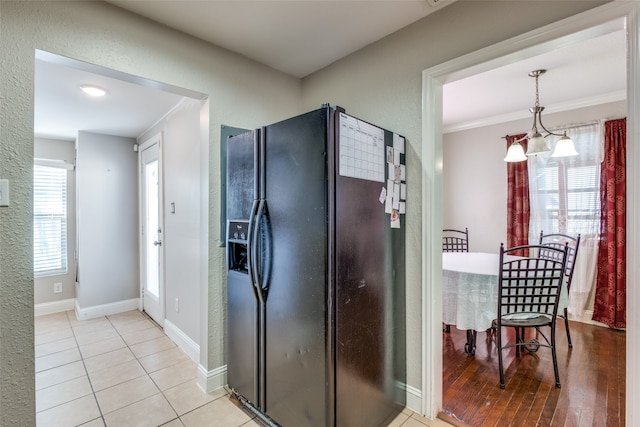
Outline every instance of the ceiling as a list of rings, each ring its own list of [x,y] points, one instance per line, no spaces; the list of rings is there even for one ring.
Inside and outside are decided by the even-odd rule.
[[[528,75],[532,70],[544,69],[548,70],[539,77],[539,104],[545,107],[545,114],[570,110],[626,99],[626,34],[622,18],[572,36],[558,43],[560,46],[541,54],[532,55],[525,53],[517,55],[517,60],[509,59],[495,61],[506,63],[494,66],[487,66],[489,70],[443,85],[443,124],[445,132],[533,117],[528,109],[535,105],[535,79]]]
[[[181,102],[184,96],[127,80],[127,76],[112,77],[98,67],[91,67],[87,64],[39,51],[36,54],[35,69],[34,132],[37,137],[68,140],[75,140],[78,131],[82,131],[134,138],[141,135]],[[80,90],[80,86],[85,84],[95,85],[108,90],[108,94],[99,98],[89,96]]]
[[[181,0],[111,1],[113,4],[250,58],[296,77],[303,77],[449,4],[454,0],[337,0],[329,2],[320,0],[277,1],[271,0],[197,1]],[[606,25],[600,30],[544,54],[527,56],[482,73],[444,85],[443,124],[446,132],[526,117],[535,100],[535,82],[526,73],[543,67],[549,71],[540,78],[540,103],[550,112],[622,99],[626,94],[626,60],[623,21]],[[35,135],[41,137],[73,140],[78,130],[132,137],[137,137],[154,124],[186,96],[199,98],[204,95],[167,87],[132,76],[41,52],[36,57],[35,90]],[[79,91],[79,84],[95,83],[110,90],[108,96],[90,100]]]
[[[424,17],[452,1],[448,0],[270,0],[221,0],[205,1],[175,0],[107,0],[108,2],[165,25],[240,54],[293,76],[302,78]]]

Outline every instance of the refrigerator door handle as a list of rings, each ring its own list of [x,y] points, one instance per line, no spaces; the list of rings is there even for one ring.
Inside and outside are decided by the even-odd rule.
[[[264,276],[265,260],[261,258],[258,263],[258,249],[262,255],[266,248],[260,247],[255,243],[258,239],[262,240],[261,227],[262,221],[265,214],[266,203],[265,199],[261,199],[254,220],[252,233],[253,237],[253,240],[250,252],[254,263],[254,270],[253,281],[257,296],[261,304],[264,304],[266,299],[266,288],[263,288],[262,283]]]
[[[260,298],[257,289],[257,269],[255,255],[255,237],[254,228],[257,221],[257,213],[260,201],[254,199],[252,207],[248,226],[247,239],[248,267],[248,271],[252,286],[254,296],[258,301]]]

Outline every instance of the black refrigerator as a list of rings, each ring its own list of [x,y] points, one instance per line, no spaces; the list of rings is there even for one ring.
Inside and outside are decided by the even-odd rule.
[[[262,424],[287,427],[361,426],[368,427],[388,425],[405,405],[406,388],[405,295],[405,235],[402,222],[406,193],[404,137],[350,116],[340,107],[324,105],[319,109],[227,139],[227,329],[226,350],[228,387],[233,398],[257,415]]]

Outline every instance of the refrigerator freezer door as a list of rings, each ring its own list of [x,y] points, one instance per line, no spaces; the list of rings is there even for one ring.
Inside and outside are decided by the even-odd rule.
[[[329,109],[318,110],[269,126],[265,129],[266,135],[265,177],[267,207],[271,232],[271,272],[268,279],[268,295],[266,299],[265,341],[266,345],[266,414],[283,426],[318,427],[332,425],[326,413],[330,401],[328,388],[327,353],[326,275],[328,246],[327,241],[327,120]]]
[[[401,406],[395,403],[398,391],[396,385],[402,382],[394,359],[395,339],[402,339],[404,332],[397,320],[404,317],[404,311],[397,313],[404,300],[398,300],[401,283],[395,283],[394,258],[401,260],[404,253],[394,253],[393,238],[402,238],[405,229],[390,229],[390,219],[379,199],[383,182],[337,175],[336,180],[336,382],[336,426],[364,427],[385,425],[399,413]],[[385,140],[393,136],[386,132]]]

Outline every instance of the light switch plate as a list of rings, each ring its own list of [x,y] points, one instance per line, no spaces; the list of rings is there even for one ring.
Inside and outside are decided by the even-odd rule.
[[[9,193],[9,180],[5,179],[0,179],[0,206],[9,206],[9,200],[10,202]]]

